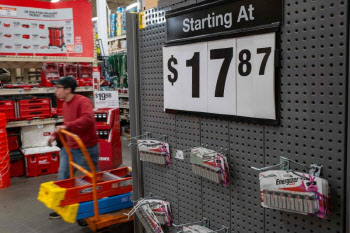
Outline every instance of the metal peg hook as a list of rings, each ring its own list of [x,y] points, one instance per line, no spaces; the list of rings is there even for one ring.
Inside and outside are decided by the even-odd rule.
[[[215,232],[219,232],[223,231],[224,233],[228,233],[229,232],[229,228],[223,225],[222,224],[222,228],[218,230],[212,231],[214,233]]]
[[[210,220],[206,218],[203,218],[203,220],[195,222],[182,224],[177,225],[173,223],[172,222],[172,226],[176,228],[181,227],[182,227],[195,224],[202,223],[204,227],[205,227],[209,228],[210,226]],[[177,233],[183,232],[181,231]]]
[[[252,169],[259,171],[265,171],[273,168],[280,167],[280,168],[285,167],[289,165],[289,163],[285,161],[282,162],[278,164],[266,167],[260,168],[258,168],[251,166]],[[282,169],[280,170],[284,170],[286,169]]]
[[[151,134],[150,132],[145,132],[144,134],[135,136],[133,137],[124,137],[123,140],[130,140],[135,139],[136,140],[145,136],[149,135],[150,138]]]

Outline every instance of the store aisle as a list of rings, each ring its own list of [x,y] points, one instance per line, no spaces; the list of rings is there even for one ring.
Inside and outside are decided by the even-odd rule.
[[[11,179],[11,186],[8,188],[0,190],[0,232],[3,233],[81,233],[88,233],[93,232],[87,227],[80,227],[77,223],[73,224],[67,223],[62,220],[52,220],[48,218],[48,215],[51,211],[40,202],[37,199],[38,192],[40,184],[44,182],[52,181],[57,179],[57,174],[47,175],[32,178],[20,177]],[[128,141],[123,141],[123,166],[131,166],[131,161],[130,148],[127,147]],[[108,232],[130,233],[132,228],[131,223],[130,226],[119,226],[111,227]]]

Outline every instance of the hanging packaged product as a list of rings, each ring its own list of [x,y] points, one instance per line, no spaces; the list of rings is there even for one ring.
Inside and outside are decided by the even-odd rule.
[[[228,164],[227,159],[222,153],[216,151],[201,147],[191,148],[190,159],[193,173],[194,173],[217,183],[219,183],[225,186],[229,183],[229,168]]]
[[[204,220],[198,221],[194,222],[196,223],[191,223],[181,224],[179,225],[173,224],[177,233],[214,233],[216,232],[227,233],[229,232],[229,228],[223,225],[221,229],[214,230],[210,229],[210,220],[205,218],[202,219]]]
[[[173,222],[173,219],[170,204],[169,202],[163,200],[153,199],[140,199],[131,211],[127,215],[129,218],[135,213],[138,217],[147,232],[153,233],[154,232],[159,233],[163,233],[161,225],[171,226]]]
[[[138,140],[137,142],[140,159],[142,161],[153,163],[170,166],[171,164],[171,157],[170,153],[169,144],[168,143],[157,140]]]
[[[260,181],[261,203],[263,207],[275,209],[307,215],[315,215],[320,218],[324,219],[328,217],[330,213],[330,193],[328,182],[327,180],[311,175],[294,171],[274,170],[266,171],[259,174]]]

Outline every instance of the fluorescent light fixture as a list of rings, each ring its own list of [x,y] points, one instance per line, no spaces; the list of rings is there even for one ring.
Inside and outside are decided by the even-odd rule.
[[[97,21],[98,19],[98,17],[94,17],[93,16],[92,21]]]
[[[134,3],[126,7],[126,11],[127,10],[131,9],[135,7],[138,7],[139,3],[135,2],[137,3]]]
[[[60,1],[61,0],[51,0],[52,3],[56,3]]]

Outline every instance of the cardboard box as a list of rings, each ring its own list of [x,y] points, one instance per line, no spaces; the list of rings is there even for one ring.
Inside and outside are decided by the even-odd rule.
[[[145,10],[159,6],[158,5],[158,0],[145,0],[145,4],[144,7],[145,5]]]

